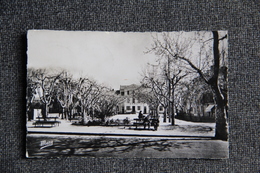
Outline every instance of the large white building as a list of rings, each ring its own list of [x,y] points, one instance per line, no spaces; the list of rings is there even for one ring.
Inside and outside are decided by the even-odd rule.
[[[143,114],[148,114],[149,112],[149,107],[147,103],[142,103],[144,102],[139,101],[135,94],[138,88],[139,90],[140,86],[135,84],[131,84],[133,85],[121,85],[119,91],[121,92],[119,93],[122,97],[126,97],[125,98],[124,102],[120,105],[119,106],[119,111],[118,113],[126,114],[129,113],[136,113],[142,111]]]

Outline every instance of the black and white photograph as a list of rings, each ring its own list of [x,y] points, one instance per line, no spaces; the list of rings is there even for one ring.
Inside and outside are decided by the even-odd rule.
[[[26,158],[87,157],[151,158],[191,158],[214,159],[225,159],[229,157],[228,128],[228,31],[214,31],[135,32],[74,31],[50,30],[28,30],[27,35],[27,77],[26,100],[26,125],[27,129],[26,144]]]

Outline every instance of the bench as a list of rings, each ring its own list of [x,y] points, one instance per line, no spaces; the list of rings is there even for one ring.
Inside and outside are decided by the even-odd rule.
[[[47,120],[49,120],[53,119],[55,121],[59,118],[57,117],[48,117],[44,118]],[[43,117],[37,117],[38,120],[44,120],[44,119]]]
[[[136,130],[138,128],[136,127],[143,126],[143,127],[145,130],[147,125],[149,130],[150,128],[150,122],[148,121],[149,122],[144,122],[144,119],[133,119],[136,121],[133,123],[133,127],[134,125]]]
[[[35,125],[35,127],[40,125],[42,127],[46,125],[50,125],[52,127],[56,125],[56,124],[59,125],[60,123],[60,121],[43,121],[45,120],[41,121],[43,120],[37,120],[39,121],[35,121],[33,124]]]
[[[48,125],[52,127],[56,125],[58,125],[62,122],[58,121],[57,120],[58,117],[46,117],[45,119],[42,117],[38,117],[36,118],[39,119],[32,124],[36,126],[34,127],[39,126],[41,126],[42,127],[46,125]]]
[[[74,116],[74,117],[69,119],[72,124],[80,124],[82,121],[82,116]]]
[[[136,128],[136,130],[138,126],[144,126],[144,123],[140,122],[135,122],[134,121],[133,126],[137,127]]]
[[[148,119],[150,120],[145,122],[144,119],[133,119],[136,121],[133,123],[133,127],[134,125],[136,130],[138,128],[136,127],[142,126],[143,126],[143,127],[145,130],[147,125],[148,127],[148,131],[150,128],[150,126],[154,126],[154,130],[157,130],[159,125],[159,120],[156,118],[150,118],[152,119]]]

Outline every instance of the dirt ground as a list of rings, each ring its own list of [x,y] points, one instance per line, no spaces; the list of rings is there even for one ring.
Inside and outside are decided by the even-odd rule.
[[[215,123],[207,123],[191,122],[175,119],[175,125],[173,126],[168,122],[164,123],[161,116],[159,126],[157,131],[153,131],[151,126],[151,130],[143,130],[143,127],[139,127],[136,130],[135,127],[127,126],[81,126],[73,125],[70,121],[58,119],[61,123],[57,126],[49,128],[40,128],[42,127],[34,128],[33,121],[27,122],[27,130],[30,132],[54,132],[71,133],[106,134],[122,134],[127,135],[131,134],[149,136],[149,135],[168,136],[174,136],[178,135],[189,136],[209,136],[214,137]],[[118,119],[122,120],[127,117],[132,121],[139,116],[136,114],[124,114],[122,115],[116,115],[110,119]],[[51,115],[54,116],[56,115]]]
[[[192,139],[188,140],[167,138],[154,138],[120,137],[79,136],[53,135],[38,135],[34,134],[27,137],[27,149],[29,157],[55,157],[74,156],[97,157],[122,157],[133,158],[137,157],[164,158],[218,158],[228,158],[228,142],[218,140]]]
[[[26,123],[28,132],[27,137],[27,156],[30,157],[42,158],[51,157],[73,157],[77,156],[90,157],[117,157],[136,158],[140,157],[161,158],[208,158],[213,159],[228,158],[228,141],[214,140],[215,123],[209,123],[189,122],[176,119],[176,125],[172,126],[169,122],[165,123],[160,120],[160,125],[157,131],[151,130],[137,129],[129,127],[119,126],[78,126],[72,125],[70,121],[62,120],[59,126],[48,128],[35,128],[31,122]],[[112,118],[118,119],[122,119],[128,116],[131,121],[138,116],[134,114],[133,115],[118,115]]]

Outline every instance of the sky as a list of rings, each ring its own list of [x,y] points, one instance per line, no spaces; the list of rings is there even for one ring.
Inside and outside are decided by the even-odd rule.
[[[151,33],[131,32],[123,33],[125,32],[116,32],[70,31],[33,30],[29,30],[28,33],[28,48],[27,52],[28,56],[28,62],[27,67],[39,68],[64,69],[70,72],[75,78],[84,77],[89,77],[96,80],[99,83],[115,89],[119,89],[121,85],[139,84],[142,72],[148,62],[151,64],[155,64],[156,55],[148,53],[150,54],[144,53],[151,47],[152,41]]]
[[[58,70],[65,70],[72,74],[74,78],[87,77],[96,80],[99,84],[103,84],[116,90],[120,88],[120,85],[140,84],[143,72],[147,68],[147,63],[152,64],[158,64],[155,60],[159,58],[153,53],[145,53],[152,47],[153,37],[156,35],[160,37],[160,33],[142,32],[109,32],[87,31],[64,31],[42,30],[28,30],[28,48],[27,52],[28,56],[27,68],[44,68]],[[201,61],[198,58],[199,47],[195,44],[190,50],[191,60],[194,60],[194,65]],[[207,32],[206,37],[203,38],[207,44],[212,45],[212,32]],[[182,37],[182,40],[193,38],[195,32],[185,32]],[[170,32],[172,38],[176,37],[179,32]],[[227,34],[223,30],[220,35]]]

